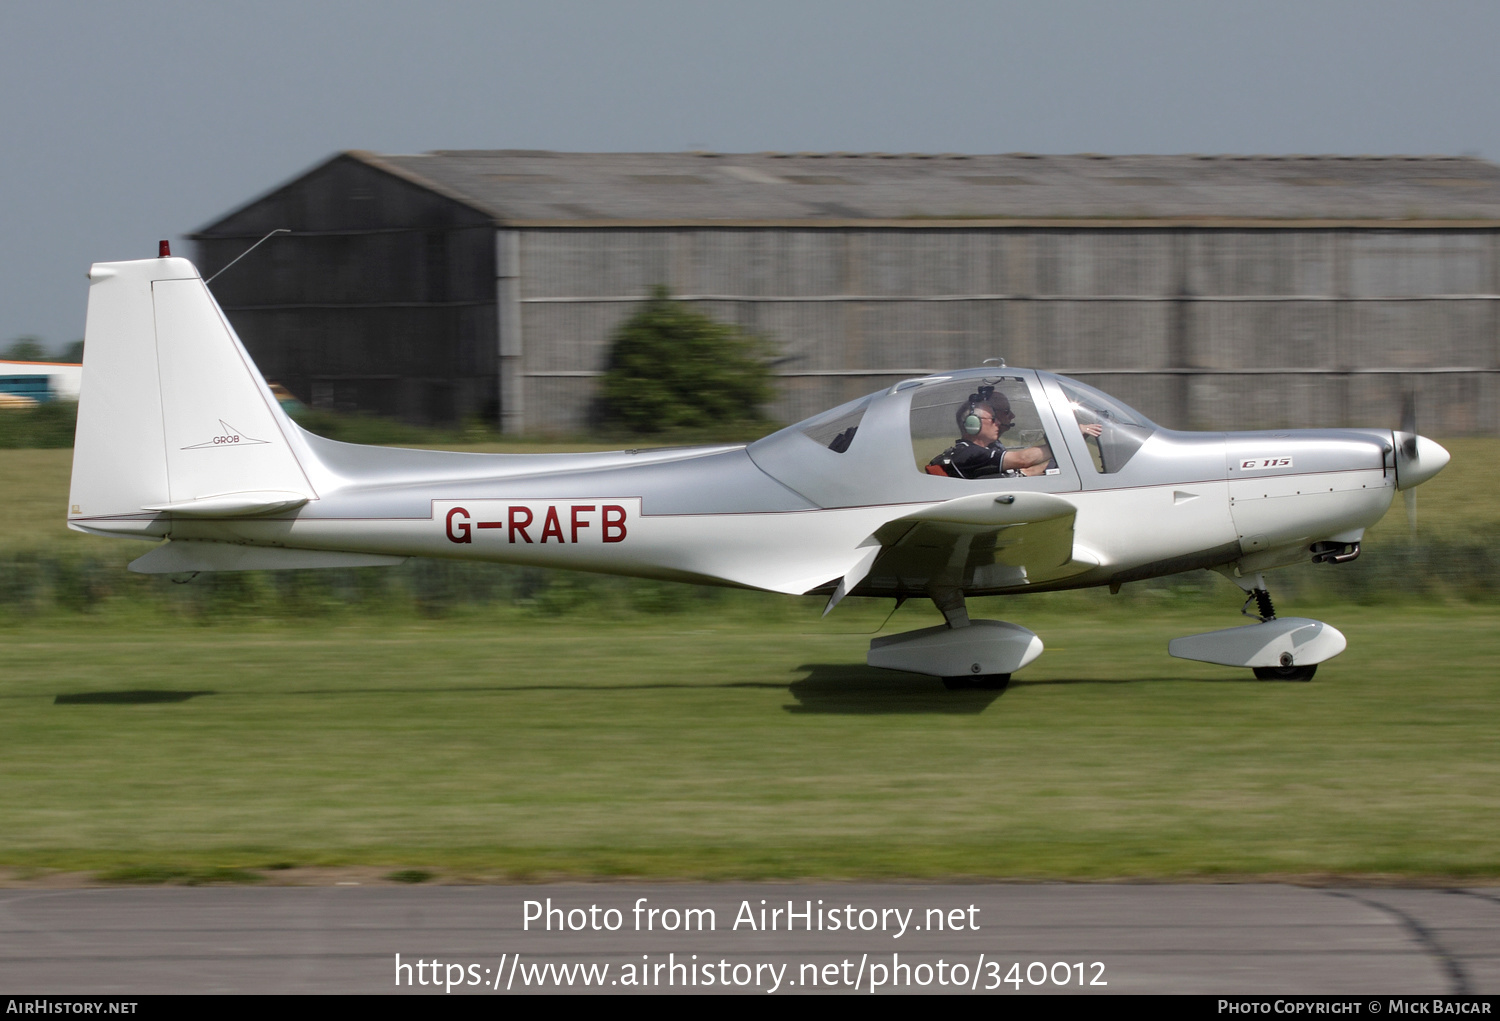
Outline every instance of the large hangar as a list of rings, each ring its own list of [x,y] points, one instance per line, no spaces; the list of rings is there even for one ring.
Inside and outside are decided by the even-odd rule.
[[[1416,385],[1423,430],[1440,436],[1500,432],[1500,166],[1472,157],[973,155],[818,153],[592,154],[498,150],[392,155],[345,151],[194,233],[199,265],[208,277],[273,229],[289,228],[211,286],[264,372],[310,404],[432,422],[496,417],[507,432],[574,432],[588,429],[593,377],[604,369],[611,332],[660,283],[707,313],[768,336],[780,350],[775,418],[791,421],[901,378],[993,359],[1076,374],[1178,428],[1235,428],[1394,423],[1403,387]]]

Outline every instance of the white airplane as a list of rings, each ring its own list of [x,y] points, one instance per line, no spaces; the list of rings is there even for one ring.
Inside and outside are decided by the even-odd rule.
[[[968,619],[965,597],[1106,586],[1201,568],[1222,573],[1247,593],[1259,622],[1174,640],[1173,656],[1253,669],[1257,677],[1303,680],[1346,647],[1343,635],[1320,621],[1275,616],[1262,572],[1303,561],[1340,563],[1356,558],[1364,531],[1384,515],[1398,489],[1408,493],[1448,463],[1447,450],[1415,432],[1409,409],[1400,428],[1186,433],[1163,428],[1096,388],[1050,372],[994,366],[906,380],[746,445],[549,455],[458,453],[351,445],[307,433],[284,413],[192,264],[183,258],[163,258],[93,265],[68,524],[81,532],[164,541],[129,566],[137,572],[191,576],[197,572],[390,565],[412,556],[463,558],[828,596],[828,611],[847,595],[932,598],[947,623],[871,641],[868,664],[939,676],[951,687],[999,687],[1043,651],[1039,637],[1014,623]]]

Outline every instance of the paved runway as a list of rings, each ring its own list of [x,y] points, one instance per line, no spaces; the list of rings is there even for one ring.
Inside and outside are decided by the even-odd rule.
[[[809,991],[1022,992],[1407,995],[1500,993],[1500,890],[1318,889],[1270,885],[1184,885],[564,884],[527,886],[164,888],[0,891],[0,994],[303,993],[460,992],[496,995],[569,985],[574,991]],[[547,898],[557,912],[545,930]]]

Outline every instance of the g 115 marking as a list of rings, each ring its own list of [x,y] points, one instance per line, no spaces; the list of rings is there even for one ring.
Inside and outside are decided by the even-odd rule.
[[[1239,464],[1239,468],[1246,471],[1293,467],[1293,458],[1289,456],[1281,457],[1259,458],[1244,459]]]

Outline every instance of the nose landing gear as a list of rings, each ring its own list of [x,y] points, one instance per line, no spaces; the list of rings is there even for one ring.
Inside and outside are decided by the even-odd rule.
[[[1230,666],[1249,667],[1258,680],[1308,681],[1315,675],[1317,664],[1341,653],[1348,645],[1342,633],[1324,622],[1300,617],[1278,618],[1262,574],[1245,579],[1224,568],[1224,574],[1247,592],[1241,613],[1256,619],[1258,623],[1175,639],[1169,643],[1169,654],[1176,657]]]
[[[1253,675],[1260,680],[1310,681],[1317,670],[1317,664],[1303,666],[1271,667],[1259,667],[1253,668]]]

